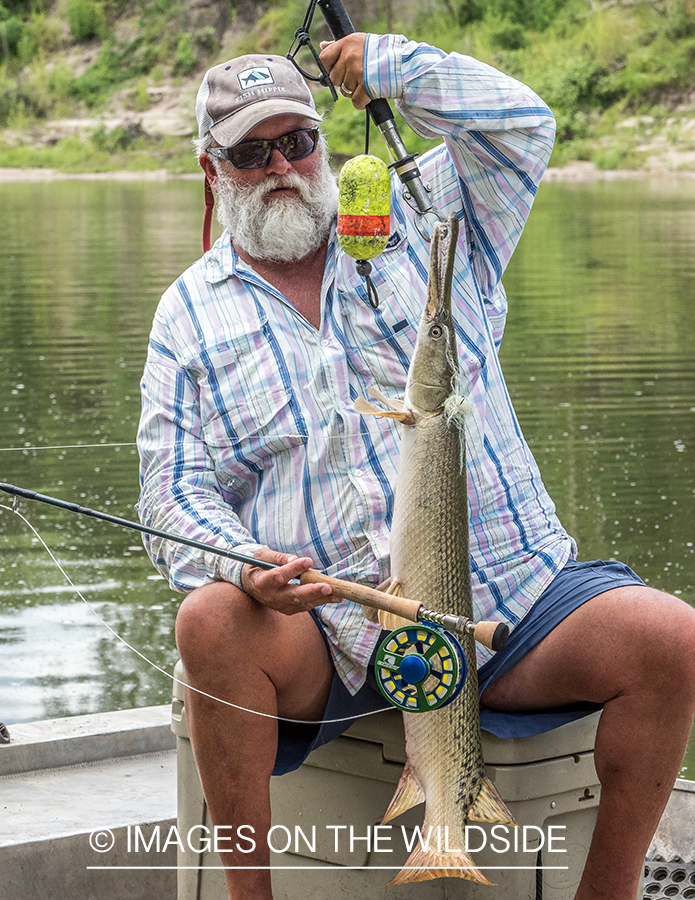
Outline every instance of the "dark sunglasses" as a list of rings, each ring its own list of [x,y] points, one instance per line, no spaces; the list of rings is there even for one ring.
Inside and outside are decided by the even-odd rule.
[[[318,128],[293,131],[274,139],[260,139],[243,142],[231,147],[223,148],[212,147],[207,150],[207,154],[229,161],[236,169],[256,169],[266,167],[270,162],[273,152],[276,148],[288,162],[292,162],[304,159],[311,155],[315,150],[318,140],[319,132]]]

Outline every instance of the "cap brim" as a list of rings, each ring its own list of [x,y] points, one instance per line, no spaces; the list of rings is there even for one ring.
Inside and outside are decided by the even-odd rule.
[[[283,99],[269,99],[257,102],[245,109],[233,113],[210,128],[210,132],[216,141],[222,146],[232,146],[240,141],[256,126],[270,118],[282,115],[297,115],[316,122],[322,121],[321,115],[314,109],[305,103]]]

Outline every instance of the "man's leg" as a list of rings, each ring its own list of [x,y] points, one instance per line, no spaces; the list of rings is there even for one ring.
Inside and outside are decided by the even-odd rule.
[[[538,646],[482,694],[482,706],[501,711],[548,708],[578,701],[605,703],[596,738],[595,763],[602,787],[596,827],[576,900],[634,900],[646,852],[666,803],[684,755],[695,711],[695,610],[671,596],[647,587],[634,586],[612,589],[585,603],[558,625]]]
[[[246,708],[266,713],[268,717],[255,716],[186,689],[185,700],[190,737],[213,824],[230,826],[232,852],[222,854],[223,865],[249,867],[248,871],[226,870],[230,898],[234,900],[267,900],[271,898],[270,871],[250,868],[270,865],[266,837],[270,824],[269,782],[277,750],[277,721],[273,716],[320,721],[327,702],[334,670],[320,632],[307,612],[286,616],[256,603],[234,586],[219,581],[194,591],[183,602],[177,620],[177,641],[188,683],[199,690]],[[252,853],[241,853],[233,846],[237,843],[236,828],[242,825],[251,826],[256,846]],[[250,849],[248,841],[237,840],[242,849]]]

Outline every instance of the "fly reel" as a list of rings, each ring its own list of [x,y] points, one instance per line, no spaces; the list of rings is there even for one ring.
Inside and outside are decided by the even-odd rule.
[[[454,700],[462,688],[467,676],[467,666],[461,645],[455,637],[438,628],[420,624],[411,624],[393,631],[382,642],[375,657],[375,674],[380,690],[391,704],[407,712],[419,713],[441,708]]]

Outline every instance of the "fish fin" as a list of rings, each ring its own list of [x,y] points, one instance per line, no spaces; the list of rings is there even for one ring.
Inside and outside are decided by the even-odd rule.
[[[416,777],[410,761],[407,761],[403,771],[394,795],[382,820],[382,824],[385,824],[403,813],[425,801],[425,794]]]
[[[414,417],[410,414],[403,411],[389,411],[383,410],[375,405],[370,403],[361,397],[357,397],[354,403],[354,408],[357,413],[361,415],[372,415],[394,419],[404,424],[413,425],[415,421]]]
[[[485,885],[493,885],[474,864],[472,858],[464,851],[444,853],[420,846],[413,850],[403,868],[388,886],[430,880],[442,877],[456,877],[461,878]]]
[[[371,607],[363,606],[363,613],[365,618],[369,621],[375,623],[379,623],[379,610]]]
[[[393,410],[399,411],[403,411],[404,401],[399,399],[388,399],[379,388],[373,385],[368,388],[368,393],[371,398],[377,400],[385,406]]]
[[[474,821],[481,821],[498,824],[506,824],[518,827],[518,824],[502,799],[495,786],[488,777],[484,776],[482,780],[480,791],[473,805],[467,814],[467,818]]]

